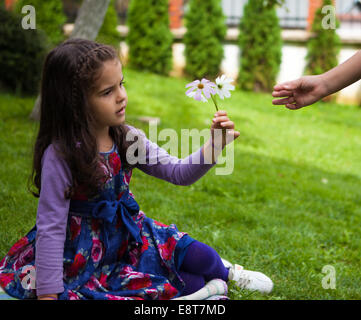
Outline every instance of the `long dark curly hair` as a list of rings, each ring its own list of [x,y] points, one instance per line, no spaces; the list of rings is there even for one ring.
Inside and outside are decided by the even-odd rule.
[[[58,155],[63,157],[70,169],[72,176],[73,184],[68,190],[64,190],[66,198],[71,198],[76,188],[81,185],[83,191],[90,197],[96,195],[105,183],[104,171],[100,169],[99,162],[103,160],[99,155],[97,143],[94,133],[95,121],[87,100],[88,93],[92,88],[104,62],[119,58],[118,54],[112,47],[83,39],[71,39],[59,45],[48,54],[45,60],[42,76],[41,91],[40,124],[33,152],[33,167],[30,179],[29,189],[34,196],[39,197],[41,188],[41,161],[45,150],[52,142]],[[110,127],[109,133],[118,148],[124,169],[129,170],[133,168],[126,160],[126,149],[133,143],[125,140],[129,128],[124,124],[115,127]],[[30,189],[33,184],[37,188],[37,192]]]

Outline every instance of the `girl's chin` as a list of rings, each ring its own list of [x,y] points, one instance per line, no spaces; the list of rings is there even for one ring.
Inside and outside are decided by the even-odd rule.
[[[123,124],[125,123],[125,113],[123,116],[119,117],[118,122],[118,123]]]

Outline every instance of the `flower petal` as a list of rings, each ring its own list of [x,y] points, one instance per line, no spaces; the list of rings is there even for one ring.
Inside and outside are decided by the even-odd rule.
[[[208,99],[210,98],[211,88],[207,86],[205,86],[203,90],[203,92],[206,98]]]
[[[226,78],[224,81],[224,83],[230,84],[230,83],[234,82],[234,79],[230,78]]]
[[[202,91],[198,89],[195,94],[194,99],[198,101],[201,101],[202,93]]]
[[[198,85],[200,82],[199,80],[196,80],[194,81],[190,83],[189,83],[185,86],[186,88],[192,86],[194,87]]]
[[[224,99],[224,96],[222,90],[217,90],[217,93],[222,100]]]
[[[216,88],[218,88],[218,85],[212,82],[211,81],[208,85],[211,87]]]
[[[193,92],[193,90],[194,92],[196,88],[193,87],[191,88],[190,89],[186,91],[186,95],[189,96],[189,93]]]
[[[231,94],[229,91],[225,91],[227,92],[224,92],[225,97],[228,98],[232,95]]]
[[[234,86],[229,84],[225,84],[223,88],[224,89],[230,91],[228,90],[233,90],[236,88]]]
[[[217,91],[218,87],[216,86],[214,87],[210,87],[210,91],[212,95],[213,93],[213,95],[217,93]]]

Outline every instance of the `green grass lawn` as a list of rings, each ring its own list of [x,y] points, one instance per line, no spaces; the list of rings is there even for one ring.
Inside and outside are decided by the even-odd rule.
[[[230,286],[231,298],[236,299],[361,299],[360,273],[361,177],[361,108],[331,104],[320,104],[297,111],[292,111],[271,104],[272,96],[238,91],[221,104],[242,135],[234,142],[234,170],[231,175],[215,175],[216,166],[192,186],[176,186],[161,180],[148,176],[139,170],[134,170],[130,188],[144,212],[149,216],[164,223],[175,223],[180,230],[188,232],[192,237],[215,248],[221,256],[248,269],[264,272],[275,282],[274,291],[269,295],[245,292]],[[26,183],[31,167],[31,152],[37,125],[28,119],[35,98],[20,98],[5,94],[0,94],[0,218],[0,258],[4,256],[12,244],[25,234],[35,223],[37,199],[27,192]],[[136,119],[139,115],[160,117],[161,123],[158,129],[173,128],[180,134],[181,129],[200,129],[209,128],[215,109],[212,102],[206,103],[197,102],[185,96],[186,80],[161,77],[125,69],[124,73],[129,99],[127,114],[127,122],[148,132],[147,126]],[[321,271],[328,264],[336,269],[336,289],[323,289],[321,280],[327,275]]]

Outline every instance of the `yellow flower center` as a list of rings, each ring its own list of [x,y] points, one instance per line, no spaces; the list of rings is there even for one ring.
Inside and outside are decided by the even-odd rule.
[[[200,89],[204,89],[204,85],[200,83],[199,85],[198,83],[198,88]]]

